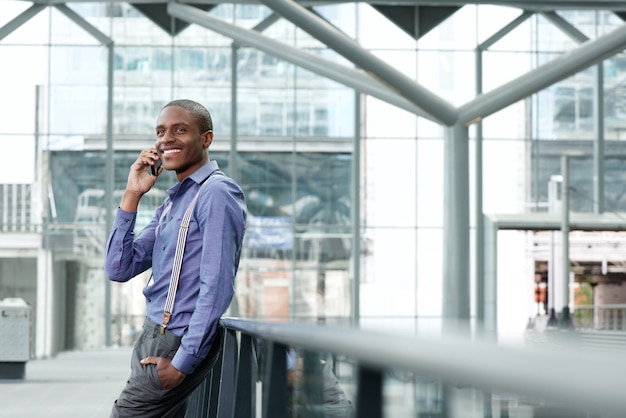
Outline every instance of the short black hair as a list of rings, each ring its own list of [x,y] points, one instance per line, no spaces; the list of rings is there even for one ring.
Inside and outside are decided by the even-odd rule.
[[[201,132],[212,131],[213,129],[212,118],[208,110],[202,105],[194,101],[187,99],[179,99],[170,102],[163,107],[162,110],[168,107],[176,106],[182,108],[186,110],[195,118],[197,122]]]

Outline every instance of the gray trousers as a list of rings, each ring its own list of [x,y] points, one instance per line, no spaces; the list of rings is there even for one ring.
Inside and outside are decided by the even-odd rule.
[[[148,356],[157,356],[172,359],[180,345],[181,338],[166,330],[164,334],[160,334],[160,325],[145,321],[142,333],[134,346],[131,361],[131,374],[126,385],[115,402],[109,418],[139,417],[144,418],[184,418],[189,398],[194,390],[208,375],[210,371],[217,361],[221,350],[221,338],[219,332],[206,359],[198,366],[193,374],[187,375],[180,385],[172,389],[163,389],[157,375],[156,364],[143,365],[139,361]]]

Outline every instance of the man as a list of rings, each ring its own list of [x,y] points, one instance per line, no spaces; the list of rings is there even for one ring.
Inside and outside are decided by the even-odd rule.
[[[133,350],[130,378],[112,408],[111,417],[184,417],[190,393],[201,383],[215,363],[220,349],[217,323],[230,304],[234,293],[234,279],[238,268],[247,213],[244,196],[239,186],[220,171],[216,162],[210,160],[208,150],[213,138],[211,115],[203,106],[190,100],[177,100],[169,103],[161,110],[157,122],[155,147],[143,150],[130,169],[126,188],[117,212],[106,251],[105,269],[110,281],[125,282],[152,267],[152,280],[143,290],[146,300],[147,316],[142,333]],[[178,181],[168,191],[168,196],[157,210],[151,222],[135,237],[133,231],[139,202],[142,196],[152,188],[163,169],[175,171]],[[176,268],[177,244],[185,233],[182,263]],[[187,227],[180,227],[188,210],[191,215]]]

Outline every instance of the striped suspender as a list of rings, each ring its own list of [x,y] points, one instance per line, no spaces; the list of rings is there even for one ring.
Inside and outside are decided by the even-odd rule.
[[[164,334],[166,328],[170,320],[172,312],[180,274],[183,256],[190,219],[200,191],[199,189],[186,211],[182,220],[179,231],[175,255],[166,302],[163,316],[163,320],[160,332]]]

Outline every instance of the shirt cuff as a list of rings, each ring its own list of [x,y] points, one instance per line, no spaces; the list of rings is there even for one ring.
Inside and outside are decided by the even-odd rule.
[[[192,355],[185,352],[181,346],[177,351],[171,363],[176,369],[188,375],[193,373],[197,367],[197,366],[204,360]]]
[[[134,230],[137,212],[128,212],[118,207],[114,221],[113,228],[126,231]]]

